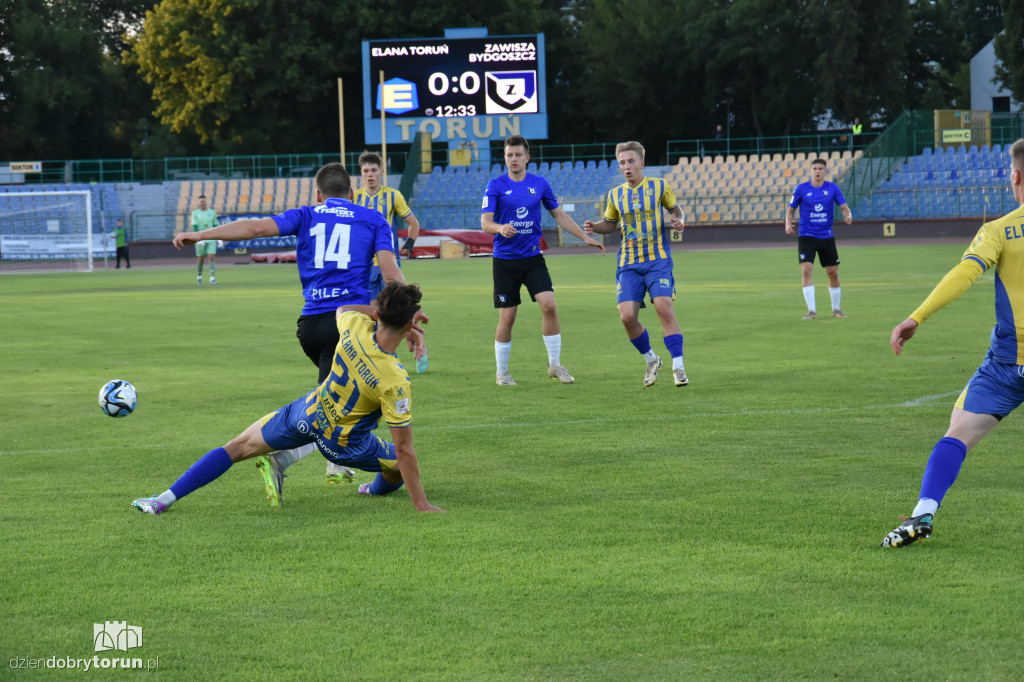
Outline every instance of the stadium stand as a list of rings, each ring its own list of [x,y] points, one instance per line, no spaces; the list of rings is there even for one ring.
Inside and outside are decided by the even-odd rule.
[[[288,209],[315,203],[315,189],[312,178],[260,178],[254,179],[198,180],[181,182],[175,211],[176,219],[175,233],[182,231],[187,225],[193,210],[198,207],[198,199],[201,194],[206,196],[210,207],[223,217],[241,217],[247,215],[273,215]]]
[[[808,162],[819,156],[828,160],[831,179],[839,177],[861,157],[861,152],[842,151],[817,154],[804,152],[681,157],[663,174],[682,204],[690,224],[726,224],[782,221],[784,206],[796,184],[809,178]],[[1012,198],[1007,190],[1005,153],[1000,145],[950,148],[926,148],[920,155],[910,158],[856,206],[858,219],[941,218],[1003,214],[1011,208]],[[182,180],[176,208],[176,231],[184,228],[200,194],[206,194],[212,207],[222,216],[266,215],[316,201],[312,178]],[[474,166],[436,166],[417,177],[409,201],[425,230],[479,229],[479,203],[489,179],[504,172],[503,165],[496,163],[489,168]],[[528,171],[548,178],[561,203],[583,205],[587,216],[600,212],[606,192],[623,181],[617,166],[606,159],[568,162],[531,162]],[[545,211],[541,227],[553,230],[554,222]]]
[[[921,154],[910,158],[881,184],[859,211],[860,216],[877,219],[898,218],[936,218],[988,216],[1005,214],[1015,206],[1006,178],[1008,163],[1002,145],[961,147],[925,148]]]

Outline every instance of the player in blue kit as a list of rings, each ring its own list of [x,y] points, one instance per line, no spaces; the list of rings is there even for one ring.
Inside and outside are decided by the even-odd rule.
[[[816,254],[820,259],[821,266],[825,268],[829,281],[829,290],[833,317],[846,318],[840,307],[841,291],[838,275],[839,260],[833,232],[834,211],[837,204],[841,210],[846,224],[852,224],[852,214],[838,185],[826,180],[827,166],[823,159],[817,158],[811,162],[811,180],[798,185],[786,210],[785,229],[787,235],[794,235],[793,222],[795,210],[800,208],[798,246],[799,260],[801,268],[803,293],[809,311],[802,319],[815,319],[817,315],[812,270]]]
[[[983,225],[957,265],[949,271],[920,306],[891,332],[890,342],[895,354],[900,355],[904,345],[930,316],[961,296],[987,269],[995,267],[995,324],[986,356],[955,402],[948,429],[932,450],[925,469],[917,505],[909,518],[883,538],[881,547],[901,547],[932,535],[934,516],[946,493],[956,480],[967,453],[990,431],[1024,401],[1024,140],[1018,140],[1010,147],[1011,165],[1010,184],[1018,208],[999,219]]]
[[[421,294],[417,286],[389,282],[374,306],[345,305],[335,313],[339,339],[330,376],[309,394],[263,417],[222,447],[215,448],[198,460],[163,494],[134,500],[131,506],[144,513],[161,514],[178,500],[219,477],[236,462],[278,451],[317,444],[329,461],[378,473],[373,481],[359,486],[359,494],[384,495],[395,491],[405,484],[414,507],[421,512],[445,511],[429,503],[423,490],[411,431],[411,383],[395,352],[402,339],[414,332]],[[390,429],[394,443],[385,442],[373,434],[382,415]],[[275,495],[280,502],[284,475],[276,471],[274,479]]]
[[[662,213],[663,209],[670,213],[672,229],[683,231],[684,215],[671,189],[662,178],[644,178],[645,149],[639,142],[629,141],[616,145],[616,157],[626,182],[609,192],[604,214],[600,221],[584,221],[586,232],[609,233],[619,228],[622,237],[616,270],[617,302],[621,321],[632,344],[645,359],[646,367],[643,383],[645,387],[652,386],[656,381],[663,360],[652,350],[648,332],[639,319],[639,310],[648,293],[662,326],[664,342],[672,358],[674,382],[678,388],[689,384],[683,360],[683,336],[674,311],[675,288],[671,250]]]
[[[181,233],[174,238],[174,245],[178,248],[201,239],[242,240],[281,235],[296,235],[297,241],[296,254],[305,303],[297,323],[297,335],[304,352],[318,368],[318,383],[323,382],[331,371],[338,333],[333,314],[340,305],[370,303],[369,282],[371,264],[376,257],[386,280],[405,283],[393,252],[391,228],[378,211],[355,204],[352,200],[351,178],[343,165],[334,162],[319,169],[315,179],[318,205],[289,210],[273,218],[245,219],[212,228],[201,233]],[[257,464],[267,483],[269,500],[274,504],[270,481],[270,469],[284,469],[313,451],[312,445],[275,454]],[[423,353],[422,337],[418,326],[410,336],[410,345],[418,355]],[[351,472],[340,472],[337,476],[344,480],[351,480]]]
[[[529,144],[522,136],[514,135],[504,141],[504,157],[509,172],[488,182],[481,209],[481,227],[485,232],[495,235],[492,261],[494,307],[499,309],[499,321],[495,332],[496,382],[498,386],[516,386],[508,367],[511,344],[511,334],[520,301],[521,287],[525,284],[532,300],[536,301],[541,309],[543,340],[548,353],[548,375],[567,385],[575,380],[560,363],[561,339],[559,323],[551,278],[540,250],[542,208],[548,210],[558,226],[604,253],[604,246],[585,234],[560,206],[547,180],[527,172],[529,157]]]

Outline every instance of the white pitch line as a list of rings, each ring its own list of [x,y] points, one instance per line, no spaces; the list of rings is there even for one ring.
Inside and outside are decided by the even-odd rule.
[[[777,410],[758,410],[728,411],[649,416],[631,419],[632,424],[639,421],[655,422],[691,418],[722,417],[726,418],[759,416],[836,413],[925,406],[950,397],[958,395],[962,391],[956,391],[926,396],[894,404],[874,405],[855,407],[846,406],[838,407],[800,408]],[[484,428],[504,428],[540,427],[591,424],[607,422],[608,418],[589,418],[587,419],[553,420],[526,422],[497,422],[417,427],[417,432],[483,429]],[[35,454],[51,454],[74,451],[75,452],[106,451],[110,450],[110,446],[96,447],[58,448],[26,450],[0,450],[0,456]],[[138,448],[149,450],[171,448],[182,448],[180,444],[160,443],[158,444],[140,444]]]
[[[631,422],[652,422],[699,417],[738,417],[835,413],[924,406],[960,394],[961,390],[940,394],[925,396],[901,403],[880,405],[809,408],[797,408],[781,410],[755,410],[708,412],[650,416],[631,418]],[[499,422],[436,426],[423,428],[420,430],[466,430],[484,428],[507,427],[517,428],[522,427],[536,427],[569,425],[607,422],[608,418],[594,418],[588,419],[539,421],[531,422]]]

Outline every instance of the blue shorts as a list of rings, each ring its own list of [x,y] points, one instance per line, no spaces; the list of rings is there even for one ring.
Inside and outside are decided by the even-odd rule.
[[[376,301],[385,284],[380,268],[376,265],[371,266],[368,290],[369,299],[371,302]]]
[[[981,365],[970,379],[954,405],[971,413],[994,415],[1001,419],[1007,415],[1024,402],[1024,366],[1000,363],[994,360],[990,349]]]
[[[350,435],[345,445],[340,445],[337,439],[339,435],[330,438],[325,435],[325,429],[336,435],[340,430],[330,425],[313,392],[265,416],[261,421],[261,433],[266,443],[276,450],[287,449],[314,442],[326,459],[335,463],[367,471],[379,472],[394,469],[397,465],[395,446],[370,433],[365,433],[354,438]]]
[[[618,268],[616,273],[617,287],[617,303],[630,302],[643,302],[645,293],[649,293],[652,300],[660,295],[675,300],[675,289],[672,260],[666,259],[659,259],[652,262]]]
[[[379,265],[375,264],[371,265],[368,289],[369,301],[372,302],[376,300],[385,285],[385,281],[383,277]],[[400,269],[401,267],[401,260],[396,249],[395,256]]]

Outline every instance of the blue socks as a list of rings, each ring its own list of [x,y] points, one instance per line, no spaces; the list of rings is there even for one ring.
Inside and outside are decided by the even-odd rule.
[[[193,464],[170,488],[171,492],[179,499],[216,479],[226,472],[233,464],[231,458],[223,447],[218,447],[205,455]]]
[[[648,332],[645,328],[641,335],[634,339],[630,339],[631,342],[641,354],[645,355],[651,351],[651,347]]]
[[[674,335],[664,336],[664,343],[672,358],[682,358],[683,354],[683,336],[680,334],[672,334]]]
[[[395,491],[402,487],[403,483],[393,484],[388,483],[383,477],[379,472],[370,486],[369,491],[371,495],[385,495]]]
[[[920,498],[928,498],[940,503],[948,490],[956,480],[966,455],[967,449],[963,442],[954,438],[944,437],[935,446],[930,456],[923,477]]]

